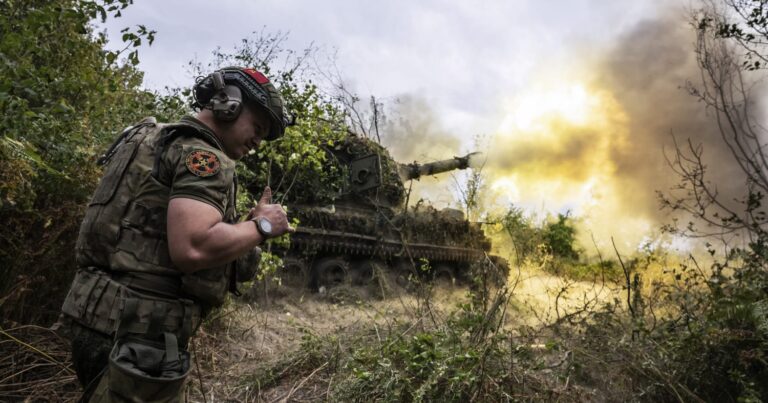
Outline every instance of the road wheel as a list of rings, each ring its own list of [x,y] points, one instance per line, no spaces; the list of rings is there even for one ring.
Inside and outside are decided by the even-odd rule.
[[[447,264],[437,264],[434,268],[432,272],[432,277],[435,284],[439,286],[449,287],[454,287],[456,284],[456,273],[453,267]]]
[[[365,259],[356,261],[351,264],[350,279],[352,284],[358,286],[365,286],[370,284],[376,280],[377,276],[382,276],[386,269],[386,267],[383,262],[377,260]]]
[[[319,290],[322,288],[327,289],[344,284],[348,279],[349,265],[345,259],[338,257],[326,257],[317,260],[313,266],[312,272],[313,276],[313,288]]]
[[[294,257],[287,257],[283,259],[283,268],[279,273],[282,285],[286,287],[299,289],[304,288],[309,286],[309,272],[307,263],[302,259]]]

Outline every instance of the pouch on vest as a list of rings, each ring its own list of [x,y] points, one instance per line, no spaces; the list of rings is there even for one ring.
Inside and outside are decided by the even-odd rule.
[[[125,298],[125,288],[118,283],[112,281],[102,272],[96,268],[80,268],[76,273],[71,287],[61,309],[63,313],[85,326],[109,335],[116,329],[120,313],[120,301]]]
[[[80,324],[108,335],[113,334],[120,329],[135,334],[174,332],[181,340],[182,344],[186,344],[188,338],[200,323],[201,313],[200,306],[187,299],[170,299],[150,296],[130,289],[121,284],[99,269],[89,267],[79,269],[76,273],[72,286],[62,306],[62,312]],[[123,319],[126,315],[130,316],[129,320]]]
[[[259,247],[255,247],[249,252],[238,259],[235,266],[236,267],[237,281],[242,282],[252,281],[257,274],[261,258],[262,251]]]
[[[188,352],[178,349],[176,338],[168,332],[164,336],[164,343],[150,341],[145,339],[128,337],[117,341],[110,354],[108,369],[92,398],[92,402],[182,402],[185,384],[190,368],[190,356]]]
[[[251,281],[257,273],[261,257],[261,249],[257,247],[247,254],[243,256],[233,263],[228,264],[226,268],[221,267],[202,270],[182,276],[182,291],[191,297],[206,304],[209,307],[216,307],[223,304],[228,290],[239,296],[234,281],[241,282]]]
[[[231,268],[229,264],[227,267],[220,267],[209,269],[200,270],[193,273],[182,276],[182,291],[192,298],[205,304],[209,307],[217,307],[224,303],[228,289]],[[227,275],[224,275],[225,270]]]
[[[120,136],[115,144],[111,147],[109,152],[99,161],[104,164],[108,164],[103,177],[100,182],[93,196],[90,204],[106,204],[111,200],[126,171],[127,167],[134,158],[139,146],[146,136],[147,132],[140,130],[147,124],[142,124],[129,129]],[[139,136],[135,135],[140,132]]]

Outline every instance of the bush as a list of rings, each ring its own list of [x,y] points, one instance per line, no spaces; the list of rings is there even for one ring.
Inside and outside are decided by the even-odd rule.
[[[130,0],[104,0],[96,2],[73,0],[56,1],[12,0],[0,2],[0,155],[6,168],[0,175],[0,221],[14,231],[5,231],[0,240],[0,318],[27,323],[48,323],[55,317],[75,268],[73,250],[83,207],[101,174],[95,163],[95,155],[106,147],[117,131],[150,112],[157,101],[156,95],[140,90],[142,75],[134,66],[138,61],[135,48],[143,38],[151,42],[154,33],[143,27],[125,32],[127,59],[118,64],[120,53],[104,51],[105,36],[94,32],[89,24],[92,19],[116,16],[130,4]]]

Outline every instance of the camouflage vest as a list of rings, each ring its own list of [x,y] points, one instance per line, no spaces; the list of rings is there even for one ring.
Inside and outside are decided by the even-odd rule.
[[[185,118],[174,124],[157,124],[154,118],[147,118],[135,126],[126,130],[100,161],[106,164],[104,174],[85,213],[76,245],[77,262],[82,267],[95,267],[115,273],[133,273],[163,276],[180,283],[182,295],[209,306],[217,306],[223,302],[230,285],[233,268],[228,264],[185,275],[176,268],[170,259],[167,241],[167,206],[172,197],[185,197],[205,202],[219,209],[227,223],[235,222],[235,200],[236,196],[235,163],[224,154],[218,140],[212,132],[194,118]]]

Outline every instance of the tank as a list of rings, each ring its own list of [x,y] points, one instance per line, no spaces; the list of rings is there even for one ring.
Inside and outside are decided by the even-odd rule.
[[[393,160],[387,150],[371,140],[354,136],[350,136],[324,149],[328,154],[328,173],[342,177],[339,188],[331,200],[319,200],[314,183],[294,184],[297,197],[286,201],[289,216],[299,218],[299,224],[290,239],[290,246],[276,252],[283,254],[284,269],[293,285],[303,285],[315,290],[321,290],[341,284],[364,285],[383,273],[393,274],[402,281],[410,276],[433,279],[454,284],[466,278],[472,264],[485,262],[486,266],[496,271],[495,278],[506,278],[507,264],[503,258],[489,255],[491,244],[478,223],[468,221],[460,209],[437,209],[422,200],[409,207],[407,181],[469,167],[471,158],[477,153],[426,163],[399,163]]]

